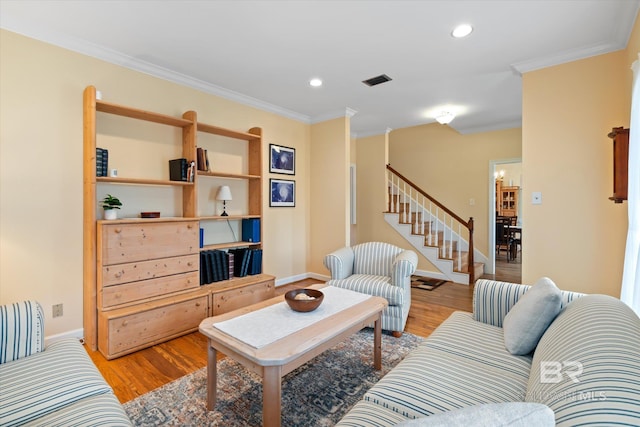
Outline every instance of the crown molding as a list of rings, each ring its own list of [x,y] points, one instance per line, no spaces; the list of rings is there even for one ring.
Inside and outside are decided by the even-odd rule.
[[[556,55],[548,56],[529,60],[511,64],[511,68],[521,75],[525,73],[582,59],[616,51],[624,48],[623,45],[608,43],[603,44],[599,44],[583,48],[563,52]]]
[[[53,32],[30,27],[10,17],[4,17],[0,23],[1,28],[56,46],[133,70],[188,87],[242,104],[308,124],[312,121],[309,116],[248,96],[168,69],[134,57],[73,37],[63,35]]]
[[[357,114],[357,111],[348,107],[344,109],[330,112],[315,116],[312,117],[310,121],[311,124],[321,123],[322,122],[339,118],[346,117],[350,118]]]

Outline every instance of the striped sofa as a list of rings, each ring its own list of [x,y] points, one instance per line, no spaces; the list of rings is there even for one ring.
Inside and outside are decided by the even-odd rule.
[[[404,330],[411,303],[411,275],[415,272],[418,260],[415,252],[382,242],[368,242],[349,247],[344,247],[325,256],[324,265],[330,271],[331,279],[326,285],[338,287],[387,299],[388,304],[381,317],[382,329],[394,332],[394,336],[400,336]]]
[[[501,425],[494,417],[492,422],[479,418],[462,424],[442,422],[443,418],[456,417],[458,413],[477,409],[480,418],[482,409],[502,405],[523,406],[521,402],[551,408],[557,426],[594,425],[640,425],[640,320],[634,312],[618,299],[602,295],[586,295],[563,291],[561,311],[545,331],[532,354],[521,356],[512,355],[505,348],[502,324],[507,313],[531,287],[524,285],[478,279],[474,290],[473,313],[455,312],[416,349],[365,394],[364,398],[339,422],[338,426],[451,425]],[[517,425],[534,425],[531,421]]]
[[[40,305],[32,300],[0,306],[0,426],[128,426],[132,425],[117,398],[77,339],[62,339],[44,347],[44,314]]]

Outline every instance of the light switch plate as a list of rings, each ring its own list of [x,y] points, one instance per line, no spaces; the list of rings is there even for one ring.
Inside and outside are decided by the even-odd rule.
[[[542,196],[541,192],[532,192],[532,204],[537,205],[543,204],[542,203]]]

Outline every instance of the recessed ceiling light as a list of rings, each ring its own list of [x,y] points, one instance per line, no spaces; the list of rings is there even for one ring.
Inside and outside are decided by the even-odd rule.
[[[473,27],[471,25],[465,24],[461,24],[454,28],[454,29],[451,34],[453,37],[458,38],[462,38],[468,36],[473,31]]]
[[[455,117],[452,113],[445,111],[440,112],[435,118],[439,123],[445,125],[451,122]]]
[[[321,79],[317,78],[314,78],[309,81],[309,85],[313,87],[317,87],[322,86],[323,83]]]

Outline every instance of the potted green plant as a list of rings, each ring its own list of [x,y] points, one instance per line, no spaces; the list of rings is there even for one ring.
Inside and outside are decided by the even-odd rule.
[[[122,205],[121,201],[117,198],[109,194],[107,194],[105,198],[101,200],[101,205],[104,210],[104,220],[113,220],[117,219],[117,213],[116,209],[120,209]]]

